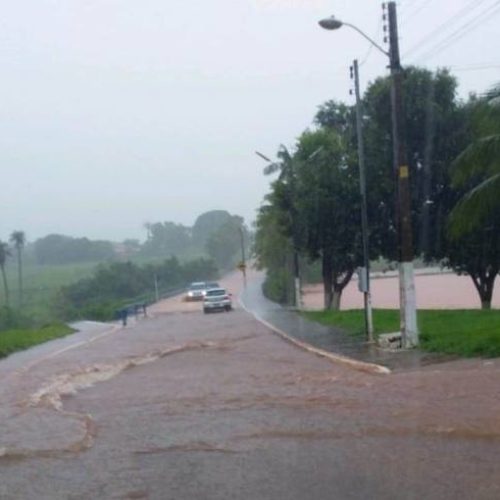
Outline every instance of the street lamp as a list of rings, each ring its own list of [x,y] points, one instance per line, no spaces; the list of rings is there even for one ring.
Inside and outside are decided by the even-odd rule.
[[[371,38],[356,26],[350,23],[344,22],[338,19],[334,16],[329,17],[321,20],[318,23],[321,27],[327,30],[335,30],[339,29],[343,26],[347,26],[356,31],[367,40],[375,47],[384,54],[390,58],[390,53],[385,50]]]
[[[418,345],[418,332],[416,312],[416,302],[413,267],[413,248],[411,220],[411,205],[409,179],[409,170],[406,158],[405,143],[401,134],[402,122],[402,70],[400,62],[396,7],[396,3],[392,0],[388,5],[389,36],[390,48],[389,53],[385,50],[355,25],[341,21],[333,16],[319,21],[321,27],[328,30],[336,30],[344,26],[352,28],[370,42],[377,49],[390,59],[391,81],[392,134],[393,138],[393,166],[397,184],[396,223],[398,230],[399,287],[400,291],[400,321],[403,347],[408,348]]]

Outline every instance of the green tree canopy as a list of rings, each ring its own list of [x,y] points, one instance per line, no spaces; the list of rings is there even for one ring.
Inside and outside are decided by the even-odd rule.
[[[453,187],[460,190],[467,189],[453,211],[451,222],[451,233],[456,237],[466,234],[480,227],[488,218],[491,214],[495,213],[500,217],[500,83],[484,99],[473,99],[468,106],[470,114],[471,128],[470,142],[454,161],[452,173]]]
[[[193,243],[201,248],[205,248],[210,235],[218,230],[220,226],[227,222],[231,217],[230,213],[225,210],[212,210],[207,212],[206,212],[197,217],[192,229],[192,233]]]

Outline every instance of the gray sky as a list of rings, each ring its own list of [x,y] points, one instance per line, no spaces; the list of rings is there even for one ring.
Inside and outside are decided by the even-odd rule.
[[[191,225],[198,214],[214,208],[224,208],[252,220],[270,181],[262,175],[263,162],[253,154],[256,149],[272,157],[281,142],[290,146],[301,131],[310,124],[318,104],[333,98],[350,102],[348,68],[353,58],[364,59],[369,44],[348,27],[333,33],[319,29],[317,19],[333,14],[358,26],[382,43],[381,2],[370,0],[19,0],[4,3],[0,20],[0,99],[0,160],[4,174],[1,201],[0,237],[6,238],[13,229],[24,229],[31,240],[51,232],[96,238],[144,237],[143,222],[169,220]],[[419,63],[431,68],[444,65],[456,68],[462,96],[471,91],[483,91],[500,79],[497,33],[500,26],[500,3],[496,0],[404,0],[399,3],[401,46],[404,64]],[[373,50],[361,70],[363,83],[386,73],[384,56]],[[456,32],[455,39],[445,39]]]

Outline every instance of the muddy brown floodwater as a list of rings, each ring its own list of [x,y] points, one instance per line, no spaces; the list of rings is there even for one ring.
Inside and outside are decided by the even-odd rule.
[[[415,283],[418,307],[424,309],[469,309],[481,307],[479,296],[469,276],[460,276],[450,273],[444,273],[426,274],[426,270],[416,270]],[[376,308],[397,308],[399,304],[399,282],[397,276],[381,275],[371,279],[372,305]],[[359,292],[357,281],[352,280],[345,289],[342,298],[342,309],[363,308],[363,295]],[[303,288],[303,299],[307,309],[320,309],[324,306],[322,285],[308,285]],[[498,277],[491,305],[496,308],[500,307],[500,291],[499,280]]]
[[[187,304],[175,298],[152,307],[149,317],[125,327],[85,323],[76,335],[12,356],[0,363],[0,498],[5,499],[274,499],[500,499],[500,361],[471,360],[454,362],[382,376],[358,372],[304,352],[282,341],[243,310],[204,316],[198,303]],[[229,278],[228,286],[237,294],[240,277]]]

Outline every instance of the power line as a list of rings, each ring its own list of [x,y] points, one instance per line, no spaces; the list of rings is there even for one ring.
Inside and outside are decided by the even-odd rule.
[[[499,63],[487,64],[481,64],[461,66],[450,66],[449,69],[460,72],[463,71],[477,71],[500,68],[500,61]]]
[[[401,9],[401,17],[404,18],[406,17],[406,14],[410,8],[415,6],[415,5],[419,3],[420,0],[414,0],[406,2],[405,3]],[[428,0],[424,0],[425,3]]]
[[[449,29],[458,20],[463,20],[463,15],[467,12],[471,13],[487,1],[488,0],[472,0],[461,9],[453,16],[442,23],[424,37],[416,44],[407,51],[404,55],[405,58],[413,52],[418,51],[430,42],[432,42],[432,39],[437,35],[443,32],[443,30]]]
[[[370,44],[365,54],[361,60],[361,61],[358,66],[362,66],[366,63],[370,56],[372,52],[374,45]],[[377,39],[380,33],[383,23],[383,19],[381,18],[377,27],[375,34],[372,38]]]
[[[430,4],[432,0],[424,0],[423,4],[422,4],[415,10],[412,13],[408,14],[408,17],[412,17],[417,15],[423,10]]]
[[[500,0],[498,0],[493,4],[491,5],[471,20],[460,27],[447,37],[439,42],[433,47],[422,55],[417,58],[419,60],[425,59],[436,55],[461,39],[483,23],[483,22],[491,19],[500,12]]]

